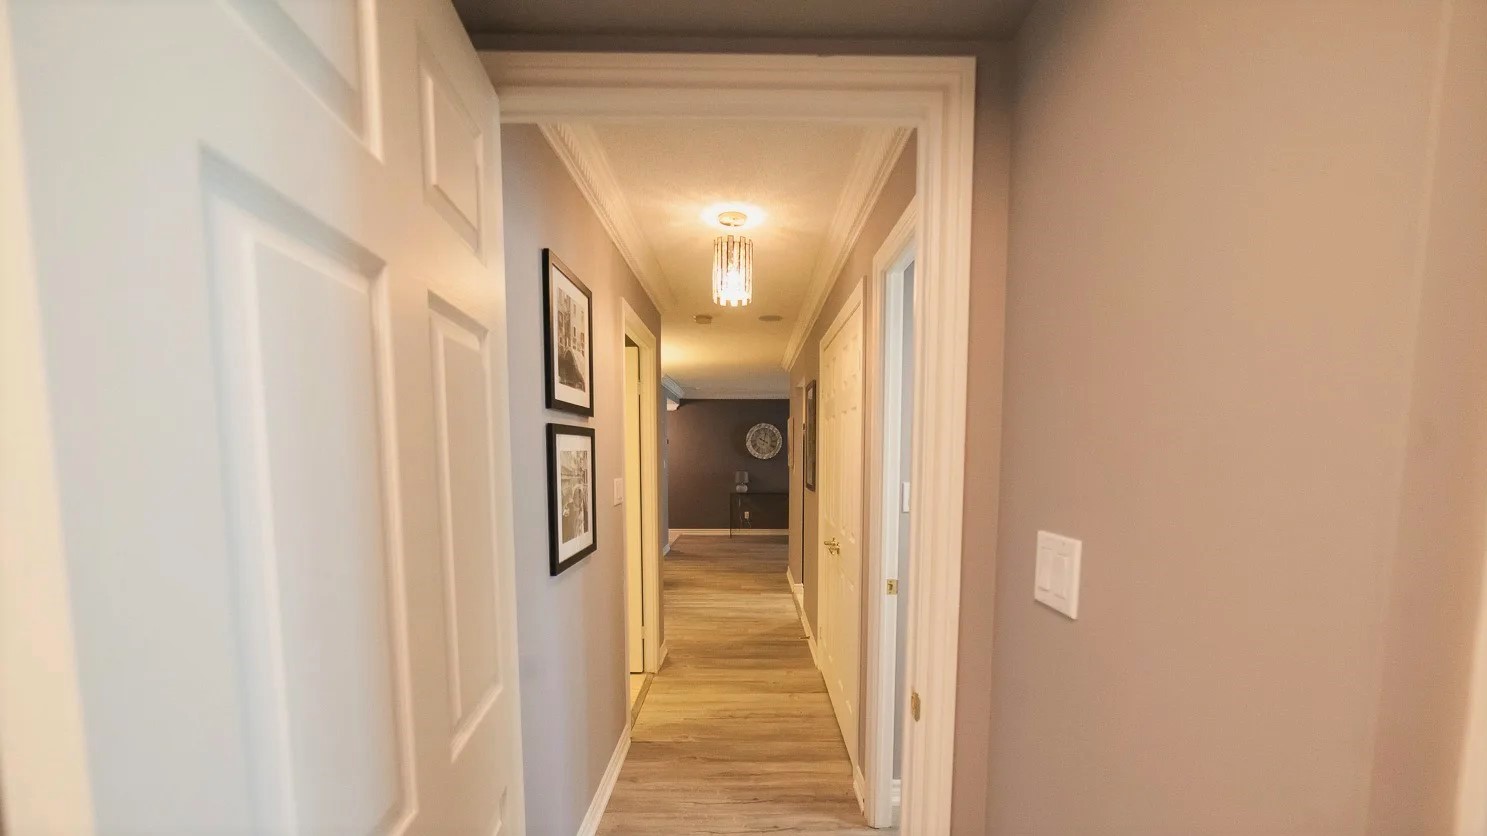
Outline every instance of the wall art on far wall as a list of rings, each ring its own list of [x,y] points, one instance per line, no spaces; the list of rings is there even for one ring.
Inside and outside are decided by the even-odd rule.
[[[546,383],[546,408],[565,411],[593,417],[593,325],[592,294],[585,284],[549,249],[543,248],[542,255],[544,292]]]
[[[801,459],[804,484],[807,489],[816,491],[816,462],[817,382],[813,380],[806,385],[802,413],[802,444]]]
[[[550,539],[550,575],[555,576],[579,562],[597,548],[596,529],[595,435],[593,428],[548,424],[548,467]]]

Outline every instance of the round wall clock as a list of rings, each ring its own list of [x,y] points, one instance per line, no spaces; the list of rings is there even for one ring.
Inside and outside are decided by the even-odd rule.
[[[782,436],[779,429],[769,423],[761,423],[755,425],[748,430],[746,437],[746,446],[749,453],[759,459],[770,459],[774,457],[780,452],[782,445]]]

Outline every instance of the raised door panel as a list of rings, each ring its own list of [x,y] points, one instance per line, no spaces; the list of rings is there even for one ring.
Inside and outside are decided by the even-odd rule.
[[[230,4],[259,38],[306,88],[376,154],[380,154],[379,106],[377,83],[377,39],[376,12],[372,0],[229,0]]]
[[[484,329],[436,299],[430,310],[441,515],[441,540],[451,719],[451,754],[456,757],[499,697],[502,686],[500,666],[502,636],[492,477],[491,409]]]
[[[234,531],[244,700],[255,767],[256,818],[262,829],[311,832],[395,833],[416,811],[398,545],[389,530],[395,510],[386,502],[388,431],[381,397],[387,385],[378,287],[384,271],[364,250],[334,233],[299,217],[294,232],[274,222],[288,217],[281,207],[259,204],[260,217],[223,199],[211,205],[217,353],[231,527]]]
[[[485,136],[428,46],[420,43],[419,71],[421,117],[420,124],[426,197],[430,203],[477,254],[481,248],[482,204],[482,185],[485,174]]]

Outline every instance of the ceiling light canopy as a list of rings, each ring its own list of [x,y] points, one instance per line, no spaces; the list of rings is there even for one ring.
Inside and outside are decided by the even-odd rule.
[[[703,208],[699,214],[699,219],[709,226],[735,231],[752,229],[760,226],[766,218],[766,213],[759,207],[751,204],[735,202],[723,202],[711,204]],[[742,215],[742,223],[735,226],[724,222],[724,216]]]
[[[753,274],[753,241],[740,235],[724,235],[716,238],[714,242],[713,275],[713,297],[716,304],[731,307],[748,305],[752,300]],[[741,228],[747,224],[748,219],[745,213],[735,210],[728,210],[719,214],[716,222],[727,228]]]

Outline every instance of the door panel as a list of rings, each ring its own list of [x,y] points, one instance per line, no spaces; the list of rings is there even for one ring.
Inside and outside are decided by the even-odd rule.
[[[819,642],[823,672],[833,707],[852,762],[857,763],[861,624],[862,515],[863,375],[862,313],[859,294],[853,295],[823,341],[821,359],[819,530],[823,539],[819,560],[822,591],[818,599]]]
[[[511,544],[497,101],[447,0],[138,0],[123,4],[9,0],[16,68],[47,371],[94,817],[103,832],[522,832]]]

